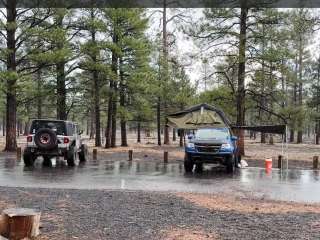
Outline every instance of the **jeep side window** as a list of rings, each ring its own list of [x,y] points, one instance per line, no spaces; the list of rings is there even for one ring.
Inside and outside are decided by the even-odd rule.
[[[74,133],[74,124],[71,123],[67,123],[67,131],[68,129],[67,134],[68,136],[72,136]]]

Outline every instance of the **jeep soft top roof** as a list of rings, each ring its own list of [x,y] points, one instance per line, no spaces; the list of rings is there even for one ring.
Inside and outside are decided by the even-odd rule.
[[[58,122],[62,122],[71,123],[77,125],[77,123],[70,121],[66,120],[52,119],[31,119],[31,121],[49,121]]]

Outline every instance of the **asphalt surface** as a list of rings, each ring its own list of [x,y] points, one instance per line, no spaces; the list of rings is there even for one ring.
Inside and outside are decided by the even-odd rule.
[[[214,168],[206,166],[202,174],[184,174],[183,163],[176,163],[164,164],[160,162],[132,161],[134,162],[122,161],[111,161],[107,159],[90,160],[83,165],[78,165],[73,168],[67,167],[64,162],[53,160],[53,165],[50,167],[43,167],[41,159],[37,160],[34,168],[26,168],[22,161],[15,161],[15,155],[8,156],[3,154],[0,157],[0,186],[14,187],[43,188],[81,189],[140,190],[144,191],[214,193],[223,193],[249,197],[255,197],[267,199],[291,201],[304,202],[320,202],[320,192],[314,190],[320,187],[320,172],[311,170],[300,170],[296,169],[287,171],[281,171],[274,169],[267,174],[263,168],[254,168],[238,169],[235,174],[231,175],[226,174],[224,169]],[[128,158],[125,154],[123,159]]]

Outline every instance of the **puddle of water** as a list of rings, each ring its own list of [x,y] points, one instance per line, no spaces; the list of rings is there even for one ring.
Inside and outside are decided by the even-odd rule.
[[[90,161],[83,165],[79,165],[74,168],[67,167],[64,162],[58,161],[53,161],[52,167],[43,167],[41,161],[37,161],[34,168],[24,168],[22,161],[16,161],[12,158],[0,158],[0,186],[23,187],[62,188],[83,189],[118,189],[135,190],[158,191],[174,191],[208,193],[229,193],[244,196],[266,197],[273,199],[291,201],[320,202],[320,192],[314,190],[320,186],[319,180],[320,176],[320,171],[302,170],[296,169],[282,172],[275,169],[270,173],[266,173],[264,169],[256,168],[238,169],[235,174],[231,175],[226,174],[224,169],[214,168],[206,166],[202,174],[185,174],[182,163],[165,164],[158,162],[138,162],[118,161],[114,162],[106,160]]]

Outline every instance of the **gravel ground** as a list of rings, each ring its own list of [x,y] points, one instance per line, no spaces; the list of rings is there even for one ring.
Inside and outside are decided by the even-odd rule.
[[[244,212],[232,207],[222,208],[213,208],[199,204],[195,204],[189,199],[182,196],[168,193],[142,192],[112,191],[80,190],[61,190],[10,188],[0,187],[0,210],[4,209],[9,203],[18,207],[26,207],[37,208],[42,211],[42,239],[58,240],[71,239],[160,239],[174,240],[200,239],[320,239],[320,218],[319,211],[312,212],[309,205],[303,210],[303,204],[299,207],[299,211],[295,211],[291,206],[288,211],[272,212],[254,211]],[[271,204],[278,204],[274,200]]]

